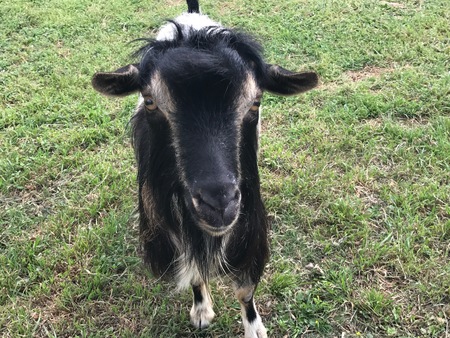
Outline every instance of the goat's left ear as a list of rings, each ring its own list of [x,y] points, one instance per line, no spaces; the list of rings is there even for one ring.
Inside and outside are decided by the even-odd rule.
[[[316,73],[312,72],[306,72],[300,73],[292,72],[276,65],[269,65],[268,63],[266,70],[266,80],[263,86],[264,89],[275,94],[284,95],[295,95],[309,90],[318,85],[318,77]]]
[[[125,96],[133,93],[139,90],[139,72],[138,65],[131,64],[124,67],[118,69],[112,72],[100,72],[95,74],[92,79],[92,85],[96,90],[105,95],[116,96]]]

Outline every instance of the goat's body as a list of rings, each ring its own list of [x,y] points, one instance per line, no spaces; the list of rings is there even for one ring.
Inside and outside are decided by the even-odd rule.
[[[294,73],[277,66],[267,64],[262,60],[260,45],[247,35],[225,28],[198,12],[198,0],[188,0],[188,11],[162,27],[157,36],[137,52],[141,59],[139,64],[133,64],[108,73],[97,73],[93,79],[93,87],[104,94],[119,96],[140,92],[136,113],[132,119],[133,141],[138,167],[140,229],[141,246],[144,260],[155,275],[176,283],[179,288],[192,287],[194,300],[190,314],[192,323],[199,328],[207,327],[214,316],[207,281],[219,275],[229,275],[233,281],[236,295],[240,303],[246,338],[266,338],[266,331],[254,304],[253,295],[268,258],[268,222],[261,197],[257,160],[260,123],[260,100],[264,90],[283,95],[293,95],[310,89],[318,83],[316,73]]]
[[[207,281],[212,277],[222,274],[230,274],[235,278],[237,283],[258,283],[268,257],[267,224],[264,208],[259,192],[259,179],[257,173],[257,150],[259,126],[252,125],[241,131],[247,135],[244,139],[248,140],[241,151],[243,170],[241,186],[242,196],[241,214],[233,231],[220,237],[213,236],[201,230],[187,211],[182,194],[183,184],[177,172],[171,172],[170,168],[176,168],[176,159],[173,139],[171,139],[170,126],[163,120],[151,123],[149,128],[146,122],[148,118],[147,114],[138,112],[133,120],[134,140],[146,141],[145,145],[135,144],[138,156],[138,174],[140,178],[140,204],[142,244],[145,258],[155,274],[173,281],[181,288]],[[175,27],[171,22],[163,26],[156,37],[159,41],[179,38],[177,28],[181,30],[185,40],[205,28],[221,27],[204,15],[196,13],[185,13],[173,20],[180,26]],[[159,193],[154,191],[155,186],[160,186],[162,181],[167,186]],[[154,142],[146,142],[152,139],[166,145],[163,149]],[[150,172],[154,184],[147,179]],[[220,34],[231,34],[227,31]]]

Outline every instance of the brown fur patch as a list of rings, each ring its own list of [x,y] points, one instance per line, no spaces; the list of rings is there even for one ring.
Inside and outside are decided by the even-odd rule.
[[[167,85],[160,75],[159,72],[155,72],[150,82],[150,86],[146,88],[146,89],[142,91],[142,96],[149,96],[153,98],[158,106],[159,110],[165,114],[167,118],[169,113],[175,111],[175,105]]]
[[[238,299],[240,303],[248,303],[252,297],[255,289],[255,287],[254,285],[250,285],[248,286],[241,286],[237,288],[236,287],[235,294],[236,298]]]
[[[239,99],[236,106],[237,110],[241,115],[242,117],[246,114],[253,104],[255,100],[261,97],[262,93],[255,80],[249,73],[245,81],[242,85],[242,93]]]
[[[159,224],[158,219],[153,211],[155,203],[149,188],[147,182],[145,182],[141,190],[141,196],[143,203],[144,210],[145,214],[150,221],[146,224]],[[147,228],[145,232],[141,234],[141,240],[146,241],[150,240],[154,235],[156,229],[153,227]]]

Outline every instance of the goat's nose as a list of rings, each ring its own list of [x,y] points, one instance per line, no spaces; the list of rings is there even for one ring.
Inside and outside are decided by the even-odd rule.
[[[217,212],[222,213],[226,212],[228,208],[238,202],[240,198],[240,192],[237,185],[233,183],[216,183],[212,184],[210,183],[197,188],[193,195],[195,201],[198,206],[202,208],[206,206],[212,209]]]

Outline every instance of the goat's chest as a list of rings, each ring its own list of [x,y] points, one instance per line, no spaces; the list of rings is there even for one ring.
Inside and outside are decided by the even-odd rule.
[[[228,270],[228,266],[226,256],[226,244],[227,240],[226,238],[218,243],[211,243],[206,239],[201,245],[193,246],[192,244],[186,245],[186,243],[181,244],[182,251],[181,249],[178,253],[174,263],[175,273],[174,275],[176,283],[179,289],[183,289],[193,285],[197,285],[206,281],[219,275],[226,274]]]

